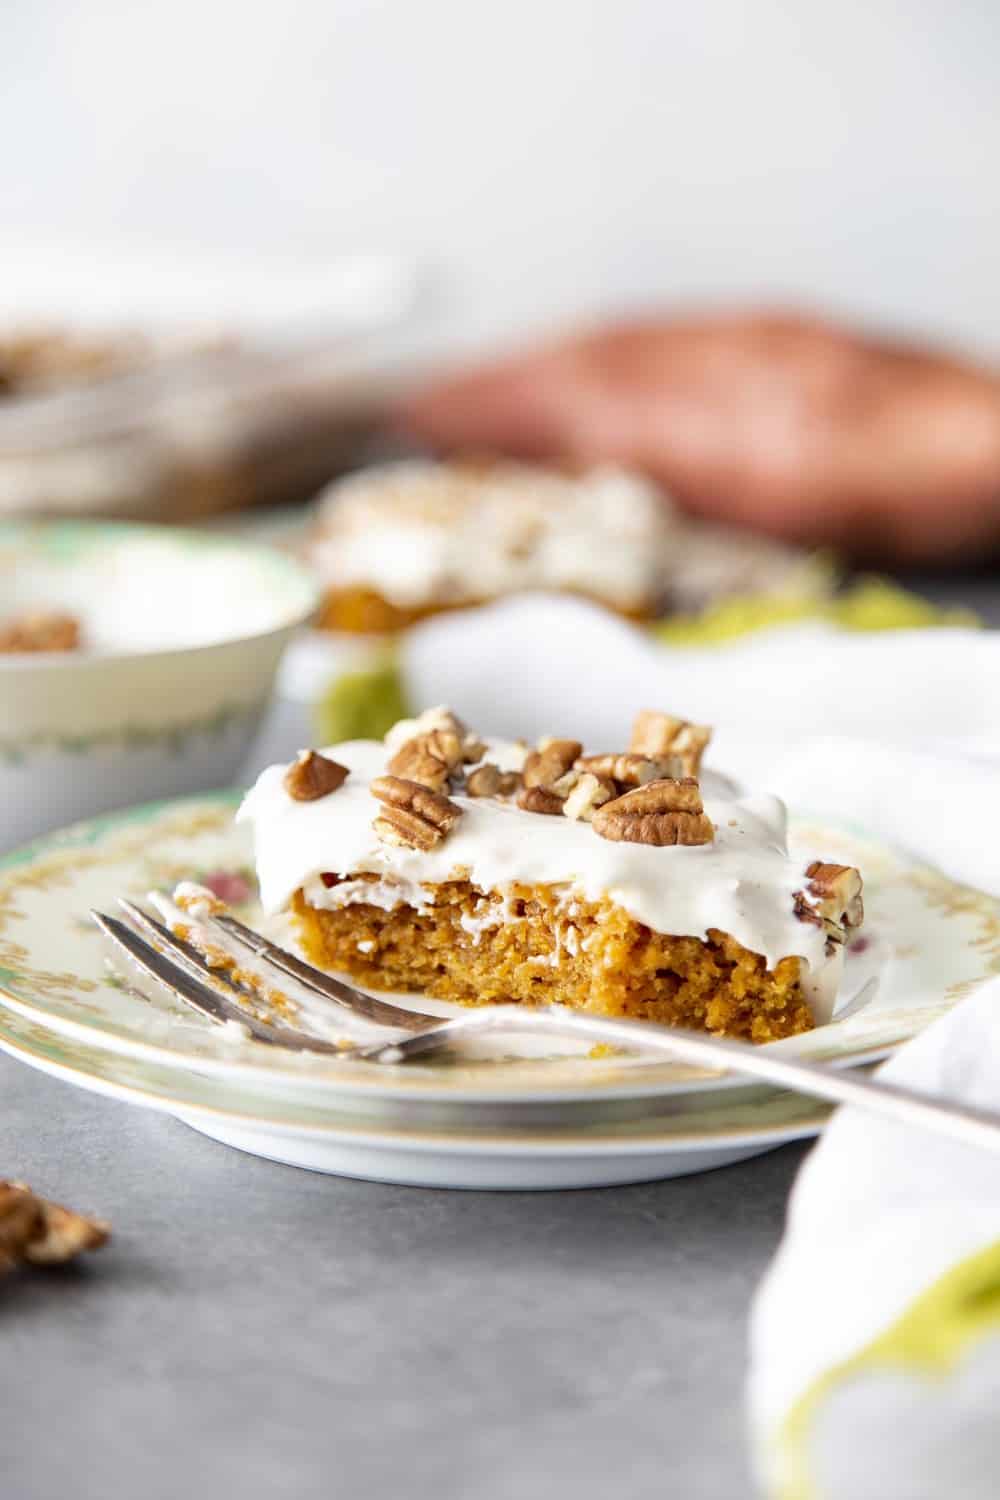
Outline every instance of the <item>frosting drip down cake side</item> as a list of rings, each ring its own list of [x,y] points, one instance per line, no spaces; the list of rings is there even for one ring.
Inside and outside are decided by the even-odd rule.
[[[835,1001],[847,931],[862,921],[861,878],[854,869],[816,862],[804,867],[787,853],[784,806],[774,796],[732,800],[725,783],[700,769],[710,731],[657,711],[640,715],[628,750],[588,755],[577,740],[552,738],[534,746],[483,742],[445,708],[397,725],[384,741],[351,741],[264,771],[238,814],[253,826],[262,897],[269,910],[292,909],[303,951],[318,966],[348,973],[370,988],[418,992],[467,1005],[495,1002],[558,1003],[594,1013],[630,1016],[761,1041],[799,1033],[829,1018]]]

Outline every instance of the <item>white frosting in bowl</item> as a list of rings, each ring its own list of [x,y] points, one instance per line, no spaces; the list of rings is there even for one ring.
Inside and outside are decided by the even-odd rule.
[[[64,522],[39,524],[0,522],[0,622],[36,610],[69,613],[80,621],[84,652],[105,655],[183,650],[255,636],[305,622],[315,605],[315,585],[298,564],[274,551],[222,535],[118,523]],[[12,664],[8,657],[0,660],[0,670]]]
[[[426,905],[424,886],[464,877],[485,891],[502,890],[516,883],[564,886],[568,900],[607,898],[658,933],[706,939],[710,927],[726,932],[773,967],[784,957],[799,956],[810,966],[805,989],[817,1022],[830,1018],[842,963],[842,948],[828,955],[823,928],[795,917],[793,896],[806,885],[805,869],[787,854],[785,806],[775,796],[730,799],[727,784],[708,773],[701,779],[705,808],[715,827],[715,840],[709,845],[660,847],[601,839],[587,823],[522,811],[508,802],[451,794],[464,813],[447,837],[428,853],[382,843],[371,825],[380,808],[370,791],[370,781],[386,772],[387,749],[381,742],[351,741],[322,752],[349,768],[350,776],[337,792],[312,802],[294,801],[283,788],[284,765],[268,767],[248,794],[237,817],[253,827],[262,900],[269,911],[281,910],[301,887],[312,905],[331,908],[356,900]],[[381,876],[379,884],[324,886],[323,872],[343,877],[363,873]],[[515,747],[491,744],[486,759],[509,762]]]

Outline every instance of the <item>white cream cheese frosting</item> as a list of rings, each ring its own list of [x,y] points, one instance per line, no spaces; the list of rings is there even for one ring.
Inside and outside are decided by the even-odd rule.
[[[625,610],[654,606],[662,594],[666,553],[674,533],[668,501],[641,477],[610,468],[575,476],[508,462],[489,469],[416,460],[380,466],[335,482],[321,496],[318,526],[309,548],[309,560],[330,587],[366,586],[398,608],[476,601],[532,589],[582,591]]]
[[[794,897],[807,883],[804,868],[787,854],[785,806],[775,796],[729,799],[727,784],[707,771],[701,781],[705,809],[716,829],[710,845],[661,847],[604,840],[587,823],[522,811],[510,802],[451,794],[463,814],[440,845],[427,852],[382,843],[371,825],[380,807],[368,788],[372,780],[384,774],[390,752],[382,742],[352,740],[322,752],[350,769],[348,778],[335,793],[311,802],[294,801],[283,787],[284,764],[266,768],[242,804],[237,819],[252,826],[262,901],[269,912],[284,908],[299,888],[316,908],[331,908],[361,900],[387,906],[433,904],[427,886],[462,877],[484,891],[503,891],[518,883],[565,887],[567,899],[609,900],[659,933],[705,939],[710,928],[726,932],[773,967],[783,958],[796,955],[809,964],[804,989],[817,1022],[831,1015],[842,963],[842,946],[829,953],[823,928],[795,916]],[[501,764],[517,764],[521,748],[503,743],[490,745],[486,758]],[[321,874],[376,874],[380,881],[325,886]]]

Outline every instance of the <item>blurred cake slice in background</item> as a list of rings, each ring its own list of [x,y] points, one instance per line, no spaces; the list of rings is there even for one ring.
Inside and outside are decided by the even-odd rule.
[[[317,520],[305,552],[327,589],[322,625],[342,632],[381,633],[397,631],[432,615],[530,591],[571,593],[593,600],[626,617],[651,622],[679,609],[687,611],[732,594],[793,588],[797,594],[829,592],[831,572],[800,550],[765,539],[705,525],[683,517],[659,489],[640,475],[609,467],[575,474],[505,461],[487,462],[413,460],[374,467],[332,483],[321,497]]]

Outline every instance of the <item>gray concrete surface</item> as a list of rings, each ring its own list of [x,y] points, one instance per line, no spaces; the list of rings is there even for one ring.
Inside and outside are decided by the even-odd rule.
[[[533,1497],[740,1500],[751,1494],[742,1437],[741,1391],[747,1302],[779,1235],[786,1193],[804,1148],[790,1147],[738,1167],[648,1186],[551,1194],[487,1194],[399,1188],[324,1177],[250,1158],[211,1142],[167,1118],[84,1093],[0,1056],[3,1170],[114,1220],[114,1242],[78,1269],[12,1275],[0,1282],[0,1494],[4,1500],[190,1500],[229,1495],[244,1500],[529,1500]]]

